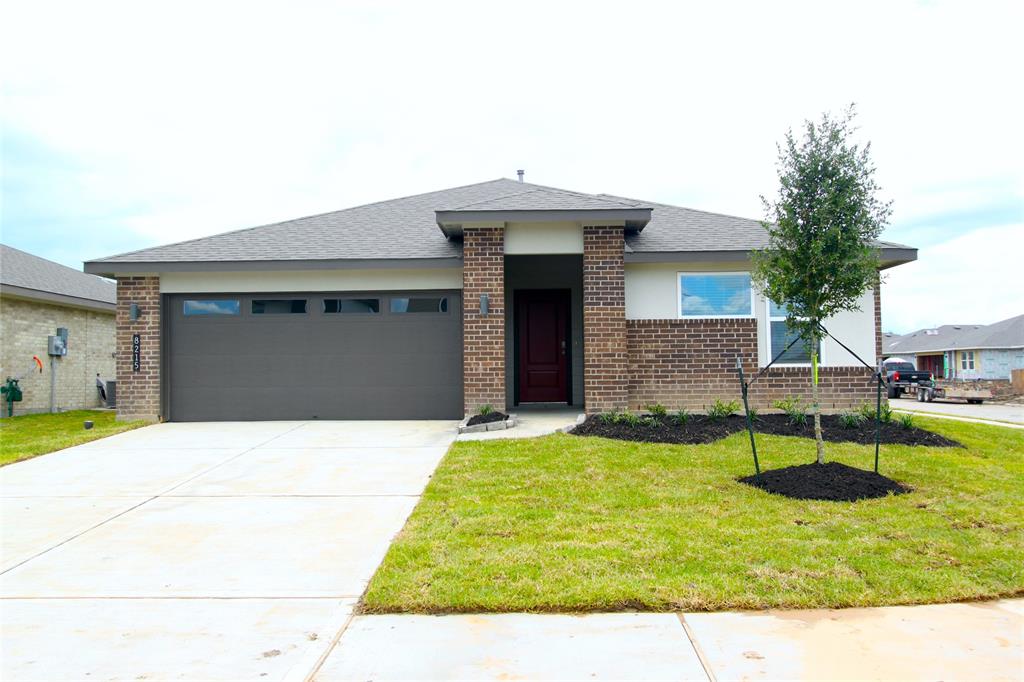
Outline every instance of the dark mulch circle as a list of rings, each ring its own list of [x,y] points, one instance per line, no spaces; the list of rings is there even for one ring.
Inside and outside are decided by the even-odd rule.
[[[501,421],[507,419],[508,415],[499,411],[492,411],[485,415],[479,414],[472,417],[468,420],[467,425],[470,426]]]
[[[746,418],[737,414],[717,421],[702,415],[692,415],[684,424],[680,424],[670,415],[662,417],[649,417],[635,426],[623,422],[607,423],[599,417],[592,416],[572,431],[574,435],[603,437],[638,442],[653,442],[679,444],[706,444],[746,429]],[[921,428],[904,426],[897,421],[881,424],[880,443],[935,447],[963,447],[960,443]],[[837,415],[821,415],[823,439],[828,442],[851,442],[863,444],[875,444],[875,420],[866,420],[853,427],[845,426]],[[794,424],[785,414],[771,414],[756,417],[753,422],[755,433],[814,438],[813,419],[809,416],[806,425]]]
[[[773,493],[796,499],[804,499],[834,501],[853,501],[884,497],[890,494],[900,494],[911,492],[910,488],[879,474],[834,462],[823,464],[813,463],[765,471],[760,474],[737,479],[742,483]]]

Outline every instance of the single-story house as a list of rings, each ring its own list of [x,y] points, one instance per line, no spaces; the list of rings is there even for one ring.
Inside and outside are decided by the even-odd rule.
[[[788,343],[782,312],[751,288],[749,253],[767,245],[766,232],[758,221],[605,194],[585,194],[503,178],[87,261],[85,271],[118,280],[118,407],[121,417],[179,420],[457,418],[487,405],[503,410],[530,403],[580,406],[589,413],[640,408],[657,401],[672,408],[700,409],[717,399],[737,399],[736,359],[752,374]],[[827,339],[822,346],[822,406],[839,409],[874,399],[870,372],[837,344]],[[859,311],[839,314],[827,326],[857,354],[874,364],[881,354],[878,286],[864,292]],[[807,354],[797,347],[756,384],[752,398],[761,409],[783,395],[808,393]],[[879,242],[882,269],[916,259],[915,248]]]
[[[53,358],[54,410],[64,410],[97,407],[102,405],[96,385],[97,374],[105,381],[114,378],[116,286],[114,282],[70,268],[5,245],[0,245],[0,379],[21,377],[23,400],[14,404],[15,414],[48,411],[50,407],[51,363],[48,353],[48,337],[55,336],[58,328],[68,329],[67,354]],[[34,371],[33,355],[42,361],[42,372]]]
[[[937,377],[953,380],[1010,380],[1013,369],[1024,369],[1024,314],[988,325],[947,325],[923,329],[901,336],[885,336],[883,347],[884,357],[900,357],[914,363],[918,369],[930,371]]]

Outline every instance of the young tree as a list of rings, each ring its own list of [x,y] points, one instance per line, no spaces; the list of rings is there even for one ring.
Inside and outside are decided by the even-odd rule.
[[[769,220],[763,223],[769,235],[769,247],[753,254],[753,279],[756,287],[771,300],[786,307],[788,328],[801,335],[812,360],[812,405],[818,464],[824,464],[824,447],[821,430],[818,382],[818,350],[822,335],[820,322],[841,311],[859,309],[858,298],[878,280],[877,240],[891,213],[891,202],[880,201],[868,144],[861,147],[852,141],[854,110],[853,105],[838,117],[822,116],[819,122],[805,121],[802,139],[795,139],[792,129],[786,133],[784,144],[778,147],[778,171],[780,186],[776,201],[762,199]]]

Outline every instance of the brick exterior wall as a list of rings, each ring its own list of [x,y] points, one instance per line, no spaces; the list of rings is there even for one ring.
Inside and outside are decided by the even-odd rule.
[[[629,369],[626,340],[624,249],[624,231],[622,227],[602,227],[584,226],[583,281],[584,365],[584,395],[586,412],[593,413],[627,408]]]
[[[463,283],[464,407],[467,414],[476,413],[484,404],[506,411],[505,359],[504,228],[470,228],[465,230],[463,249]],[[480,314],[480,297],[483,293],[489,297],[489,312],[486,317]]]
[[[50,361],[47,351],[47,337],[54,334],[58,326],[69,330],[68,355],[55,358],[56,374],[55,406],[58,411],[101,407],[101,401],[95,385],[96,373],[104,379],[114,379],[114,314],[8,297],[0,298],[0,380],[24,375],[19,384],[23,390],[23,401],[14,404],[14,414],[48,412],[50,405]],[[43,362],[43,372],[29,371],[34,354]],[[6,402],[2,402],[2,414],[6,416]]]
[[[116,339],[117,415],[119,420],[138,420],[156,421],[160,419],[161,317],[159,277],[151,276],[119,277],[117,281]],[[132,372],[132,338],[134,334],[140,334],[140,371]],[[129,320],[130,303],[138,304],[141,314],[137,321]]]
[[[752,319],[709,319],[705,320],[627,320],[627,340],[629,367],[628,406],[630,410],[642,410],[649,404],[660,403],[670,408],[703,411],[716,400],[740,400],[741,394],[735,368],[736,356],[741,358],[746,376],[751,377],[757,372],[757,321]],[[875,388],[870,371],[861,367],[821,367],[819,371],[820,404],[823,411],[836,411],[854,408],[875,400]],[[771,411],[774,402],[788,396],[798,396],[809,404],[811,395],[810,369],[805,367],[774,367],[754,384],[749,395],[751,406],[763,412]]]

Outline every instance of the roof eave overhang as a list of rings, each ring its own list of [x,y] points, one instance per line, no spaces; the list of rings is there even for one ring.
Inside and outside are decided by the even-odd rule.
[[[62,294],[6,284],[0,284],[0,295],[11,298],[49,304],[111,313],[115,311],[116,307],[114,303]]]
[[[879,250],[879,270],[883,270],[903,264],[916,261],[918,252],[917,248],[907,247],[884,247]]]
[[[684,262],[737,262],[749,260],[753,249],[737,250],[673,251],[645,251],[627,250],[625,257],[626,263],[661,263]],[[917,259],[917,249],[911,248],[892,248],[884,247],[879,250],[879,269],[882,270],[913,261]]]
[[[435,211],[436,222],[447,238],[462,236],[465,224],[480,223],[486,224],[517,222],[578,222],[582,224],[609,224],[620,223],[624,225],[626,230],[635,233],[640,232],[650,222],[652,209],[648,208],[625,208],[621,209],[553,210],[443,210]]]
[[[449,257],[425,258],[291,260],[215,261],[172,261],[168,262],[138,261],[92,261],[84,263],[84,272],[109,277],[140,275],[153,275],[166,272],[233,272],[374,269],[416,269],[457,268],[463,266],[461,257],[454,255]]]

